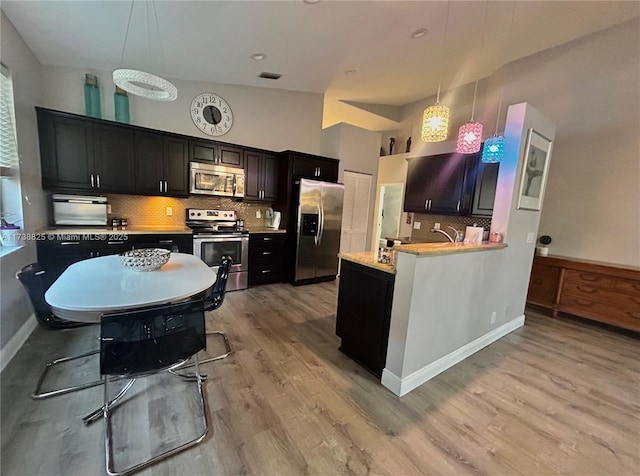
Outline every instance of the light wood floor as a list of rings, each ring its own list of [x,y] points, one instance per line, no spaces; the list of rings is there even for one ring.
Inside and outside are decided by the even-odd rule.
[[[228,294],[223,307],[208,316],[210,327],[227,331],[235,352],[226,360],[207,365],[206,397],[213,430],[202,444],[140,473],[146,475],[282,475],[385,474],[394,475],[432,474],[543,475],[640,475],[640,339],[579,322],[528,312],[525,325],[400,399],[381,386],[378,380],[338,351],[339,340],[335,335],[336,282],[309,286],[271,285]],[[37,330],[2,374],[1,473],[8,476],[104,475],[102,421],[85,428],[79,417],[98,406],[103,396],[100,388],[42,401],[28,398],[42,365],[52,357],[95,346],[90,329],[82,336]],[[120,423],[132,444],[152,445],[181,425],[173,416],[169,423],[155,424],[150,432],[146,425]],[[88,362],[73,374],[77,377],[92,370],[96,362]],[[131,397],[145,403],[144,394]],[[144,414],[144,404],[135,411]]]

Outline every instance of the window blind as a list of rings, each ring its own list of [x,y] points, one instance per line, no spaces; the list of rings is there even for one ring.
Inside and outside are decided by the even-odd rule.
[[[0,167],[4,169],[13,169],[17,167],[18,160],[14,106],[13,99],[13,91],[11,79],[8,69],[4,65],[0,65],[1,74],[0,75]],[[4,170],[2,175],[5,175]]]

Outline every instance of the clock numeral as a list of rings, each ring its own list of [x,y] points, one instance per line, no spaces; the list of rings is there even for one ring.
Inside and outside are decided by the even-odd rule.
[[[200,123],[201,121],[201,117],[197,117],[196,120],[197,123]]]
[[[197,108],[201,108],[203,107],[203,103],[201,102],[197,102],[196,104]]]

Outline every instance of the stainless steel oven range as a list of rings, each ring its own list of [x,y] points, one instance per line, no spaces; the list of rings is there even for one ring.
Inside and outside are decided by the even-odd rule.
[[[249,236],[247,231],[238,226],[237,215],[235,211],[230,211],[207,209],[198,209],[188,208],[186,212],[186,225],[193,230],[193,253],[201,259],[216,272],[223,256],[232,256],[233,262],[227,283],[227,292],[247,288],[248,282],[248,256]]]

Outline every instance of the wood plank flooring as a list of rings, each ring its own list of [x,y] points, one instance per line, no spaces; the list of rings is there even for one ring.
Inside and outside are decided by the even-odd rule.
[[[147,475],[332,475],[336,474],[437,475],[640,475],[640,339],[574,320],[556,319],[528,310],[525,326],[486,348],[400,399],[384,388],[376,378],[338,351],[339,340],[335,335],[336,282],[297,287],[280,283],[227,294],[223,307],[207,316],[209,328],[227,331],[235,353],[226,359],[202,367],[208,378],[204,389],[212,428],[204,443],[138,474]],[[81,335],[37,330],[1,375],[1,474],[9,476],[104,475],[103,422],[85,428],[79,418],[101,404],[102,389],[96,388],[39,402],[28,398],[43,364],[51,358],[97,346],[97,329],[81,329]],[[139,387],[123,410],[131,414],[116,421],[127,456],[190,430],[181,427],[194,422],[178,417],[171,379]],[[98,368],[94,360],[68,371],[66,377],[89,378]],[[170,413],[169,421],[148,426],[148,414]],[[220,349],[219,343],[212,341],[209,353]],[[161,397],[149,398],[152,386]]]

